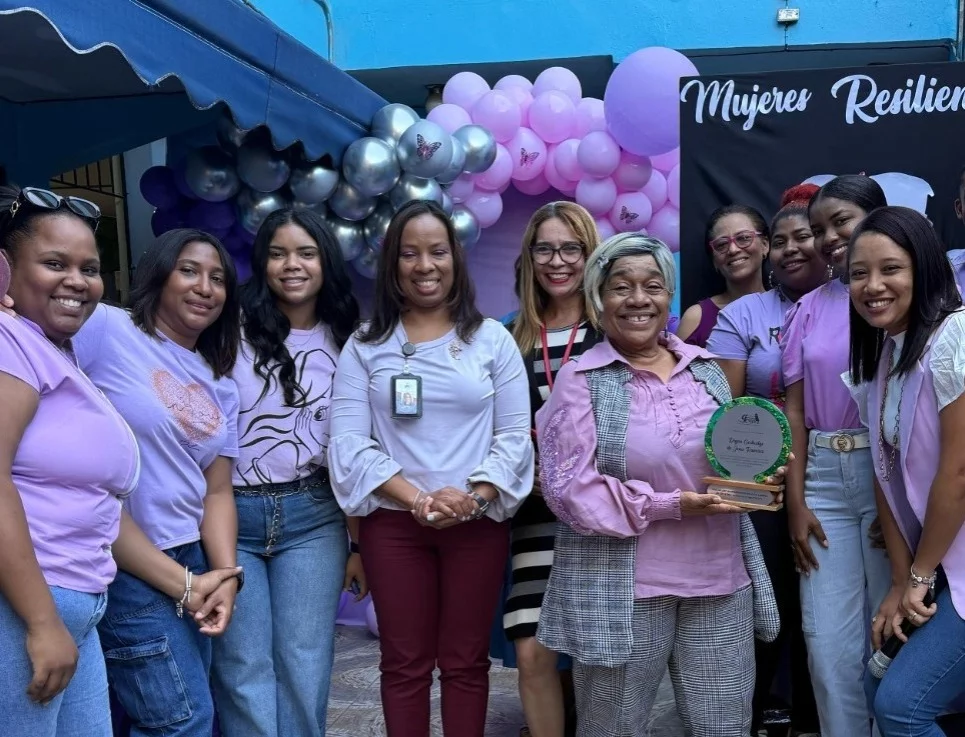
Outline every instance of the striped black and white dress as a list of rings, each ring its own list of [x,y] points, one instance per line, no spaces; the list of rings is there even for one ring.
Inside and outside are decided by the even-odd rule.
[[[556,524],[556,519],[539,494],[527,498],[513,519],[511,551],[512,587],[504,607],[503,626],[508,640],[513,641],[522,638],[535,636],[543,598],[552,565]],[[547,399],[550,392],[543,355],[541,341],[537,340],[534,350],[524,359],[530,382],[531,403],[535,426],[535,414]],[[566,347],[573,329],[573,325],[546,331],[551,374],[554,380],[561,366]],[[599,334],[587,323],[582,323],[577,331],[569,357],[572,361],[599,340]]]

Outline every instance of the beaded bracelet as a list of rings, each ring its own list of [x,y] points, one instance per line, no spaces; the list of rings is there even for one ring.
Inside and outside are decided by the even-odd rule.
[[[912,588],[916,588],[921,585],[926,586],[930,588],[934,588],[937,578],[937,571],[928,577],[923,577],[916,574],[913,565],[910,569],[910,579],[912,583]]]

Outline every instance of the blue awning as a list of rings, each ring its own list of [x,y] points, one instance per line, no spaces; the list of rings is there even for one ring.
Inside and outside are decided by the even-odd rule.
[[[306,47],[240,0],[38,0],[0,0],[0,127],[10,122],[28,146],[35,121],[16,125],[15,114],[28,107],[57,111],[59,135],[71,135],[71,116],[65,116],[65,106],[78,103],[89,110],[83,119],[90,135],[98,136],[93,120],[100,118],[116,143],[115,153],[156,138],[158,119],[170,115],[172,127],[183,130],[199,123],[184,119],[184,95],[195,110],[209,110],[224,102],[242,129],[268,125],[279,150],[301,140],[310,159],[329,153],[338,159],[347,144],[366,133],[371,117],[386,101]],[[107,119],[120,116],[124,125],[112,125]],[[101,106],[92,114],[89,109],[93,103]]]

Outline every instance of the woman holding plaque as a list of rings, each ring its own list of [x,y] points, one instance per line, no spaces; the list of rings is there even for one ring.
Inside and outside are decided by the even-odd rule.
[[[787,396],[785,411],[792,428],[794,453],[802,462],[791,463],[786,498],[791,539],[796,565],[801,572],[801,602],[803,626],[822,734],[866,737],[870,734],[870,719],[861,684],[870,638],[867,610],[875,611],[888,591],[890,578],[884,551],[875,547],[869,533],[876,515],[869,433],[860,420],[858,408],[839,378],[848,368],[849,345],[848,288],[841,278],[846,275],[849,237],[866,214],[886,204],[884,192],[872,178],[857,175],[837,177],[824,185],[812,199],[808,210],[816,248],[831,265],[834,279],[800,299],[790,312],[781,339],[783,372]]]
[[[585,291],[607,339],[560,369],[550,398],[537,415],[542,491],[547,504],[560,520],[553,564],[536,638],[549,649],[573,655],[579,737],[636,737],[647,733],[648,716],[666,668],[670,667],[679,711],[688,733],[697,737],[746,737],[750,729],[754,671],[755,608],[770,591],[751,587],[764,565],[751,524],[717,496],[701,492],[711,468],[705,453],[705,430],[714,412],[731,398],[725,377],[709,353],[665,332],[676,276],[672,254],[662,242],[639,234],[620,234],[602,244],[585,266]],[[776,622],[762,624],[762,636],[777,636]],[[628,432],[628,428],[648,428],[649,432]],[[745,551],[753,550],[746,566]]]
[[[871,667],[864,680],[881,737],[940,737],[943,733],[935,719],[965,693],[965,456],[960,450],[965,417],[965,310],[943,247],[929,221],[908,208],[890,207],[876,210],[861,223],[852,235],[849,265],[851,308],[851,381],[871,437],[871,449],[876,477],[875,492],[894,584],[871,623],[876,649],[895,632],[906,642],[890,662],[875,660],[888,668],[880,681],[881,668]]]
[[[414,201],[401,208],[391,220],[380,255],[373,319],[348,341],[339,360],[333,391],[329,469],[337,499],[347,514],[360,517],[359,546],[379,623],[381,655],[381,695],[388,737],[424,737],[429,731],[431,686],[435,667],[441,670],[443,729],[449,737],[483,737],[488,698],[489,636],[502,585],[509,549],[509,519],[532,488],[533,464],[528,382],[521,355],[509,332],[498,321],[484,319],[477,309],[463,251],[443,210],[432,202]]]
[[[766,399],[780,407],[784,407],[784,386],[781,369],[780,332],[787,313],[800,297],[821,285],[827,278],[826,262],[815,249],[807,211],[808,203],[819,188],[815,185],[806,184],[793,187],[784,194],[779,211],[772,221],[769,260],[771,290],[741,297],[723,309],[707,343],[707,349],[715,355],[728,380],[734,396],[752,395]],[[758,534],[780,612],[781,636],[773,643],[756,642],[757,679],[755,689],[753,735],[762,724],[765,709],[769,708],[775,677],[790,645],[791,725],[799,733],[818,732],[818,719],[807,663],[807,654],[801,627],[799,584],[793,557],[789,547],[787,511],[782,509],[776,512],[755,512],[750,515]]]

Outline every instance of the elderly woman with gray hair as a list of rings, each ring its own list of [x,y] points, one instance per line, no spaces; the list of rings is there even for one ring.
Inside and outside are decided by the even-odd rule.
[[[548,648],[574,657],[579,737],[636,737],[644,735],[658,687],[669,664],[679,712],[689,735],[696,737],[746,737],[750,730],[754,672],[755,624],[761,639],[774,639],[778,628],[776,607],[753,527],[741,510],[703,492],[702,478],[713,473],[704,452],[704,433],[713,412],[731,397],[726,379],[711,355],[665,331],[676,278],[673,256],[662,242],[639,234],[622,234],[605,241],[585,267],[585,292],[597,309],[606,339],[560,370],[553,393],[537,416],[542,488],[546,502],[560,520],[552,572],[539,624],[538,639]],[[771,481],[783,484],[783,469]]]

